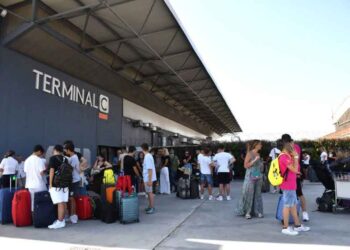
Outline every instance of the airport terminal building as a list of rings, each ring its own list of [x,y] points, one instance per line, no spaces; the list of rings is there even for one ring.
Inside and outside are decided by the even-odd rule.
[[[78,148],[84,153],[94,155],[99,151],[109,152],[121,146],[136,145],[146,142],[153,146],[175,146],[199,144],[209,138],[226,133],[240,132],[241,128],[223,98],[210,75],[201,61],[176,15],[167,1],[158,0],[7,0],[0,0],[1,43],[0,48],[0,128],[0,153],[12,149],[25,156],[31,153],[32,146],[39,143],[48,148],[67,139],[73,140]]]

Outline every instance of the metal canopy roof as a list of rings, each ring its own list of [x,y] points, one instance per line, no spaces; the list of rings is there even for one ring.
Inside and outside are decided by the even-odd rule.
[[[62,42],[79,49],[87,57],[92,58],[120,75],[175,108],[193,120],[206,126],[212,131],[218,134],[240,132],[241,128],[227,105],[225,101],[176,20],[165,3],[161,0],[46,0],[36,1],[2,0],[0,7],[8,9],[13,14],[22,22],[21,26],[9,32],[3,41],[4,44],[10,44],[33,28],[40,28]],[[47,45],[42,42],[40,46],[50,46],[49,41]],[[31,54],[35,59],[36,55]],[[35,37],[35,32],[31,35]]]

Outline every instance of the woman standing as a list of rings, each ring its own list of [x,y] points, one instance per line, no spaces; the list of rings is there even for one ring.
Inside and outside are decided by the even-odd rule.
[[[165,148],[163,149],[162,166],[160,172],[160,193],[163,194],[169,194],[171,193],[170,188],[170,181],[169,174],[170,160],[169,153],[167,148]]]
[[[92,182],[89,189],[99,194],[101,193],[101,186],[103,182],[104,170],[108,168],[112,169],[112,164],[105,160],[105,157],[102,154],[98,155],[93,167],[91,170],[91,177],[90,181]]]
[[[137,161],[137,165],[138,169],[141,174],[141,176],[138,181],[139,181],[139,193],[144,194],[146,195],[145,190],[143,179],[142,172],[143,174],[143,164],[144,158],[144,154],[141,150],[141,152],[139,152]]]
[[[261,141],[257,140],[253,140],[247,144],[247,153],[245,157],[244,166],[246,170],[245,179],[243,185],[242,192],[242,196],[238,205],[236,213],[238,215],[245,215],[245,219],[251,219],[253,214],[259,218],[263,218],[263,205],[261,192],[262,184],[262,175],[261,171],[263,167],[263,161],[260,157],[259,151],[261,150],[262,146]]]
[[[1,161],[0,166],[0,175],[2,175],[2,188],[8,188],[11,186],[12,186],[13,189],[15,186],[15,182],[13,178],[15,176],[16,172],[18,169],[18,163],[16,159],[14,158],[15,154],[16,153],[12,150],[9,150],[5,155],[4,159]]]

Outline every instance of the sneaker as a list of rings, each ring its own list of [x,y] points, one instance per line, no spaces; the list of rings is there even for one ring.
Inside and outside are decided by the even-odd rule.
[[[282,234],[293,236],[297,236],[299,233],[291,228],[292,227],[290,227],[282,229]]]
[[[220,196],[215,199],[218,201],[223,201],[223,197],[221,196]]]
[[[214,199],[214,198],[211,194],[208,199],[209,199],[209,201],[215,200]]]
[[[304,211],[302,214],[303,221],[305,222],[309,221],[309,217],[308,213]]]
[[[200,195],[200,199],[203,200],[204,199],[204,195]]]
[[[252,218],[250,214],[246,214],[245,217],[247,219],[251,219]]]
[[[258,216],[258,218],[263,218],[265,216],[261,213],[259,213]]]
[[[230,196],[228,196],[226,197],[227,201],[231,201],[232,200]]]
[[[51,225],[47,227],[50,229],[55,229],[64,228],[65,226],[65,220],[61,221],[57,220]]]
[[[146,209],[145,207],[145,212],[146,212],[151,209],[148,207]]]
[[[155,210],[154,208],[150,208],[150,209],[146,211],[146,214],[152,214],[156,211]]]
[[[294,230],[294,231],[299,232],[305,232],[310,231],[310,227],[307,227],[301,224],[300,226],[296,227],[295,225]]]
[[[70,220],[72,223],[73,224],[77,224],[78,220],[78,216],[76,215],[72,215],[71,217],[70,215]]]

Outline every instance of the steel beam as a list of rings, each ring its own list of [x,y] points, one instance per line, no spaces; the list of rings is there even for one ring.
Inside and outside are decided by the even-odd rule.
[[[18,28],[6,36],[2,39],[2,44],[5,46],[9,44],[29,31],[35,27],[35,24],[32,22],[28,22],[21,24]]]

